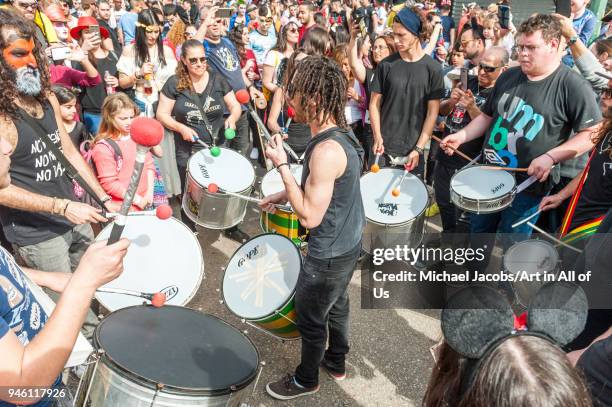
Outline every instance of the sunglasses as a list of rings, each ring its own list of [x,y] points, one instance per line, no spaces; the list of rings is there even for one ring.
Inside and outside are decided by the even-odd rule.
[[[487,73],[492,73],[501,67],[496,67],[490,66],[480,63],[478,68],[483,70]]]
[[[196,63],[206,64],[207,60],[206,57],[194,57],[192,58],[188,58],[188,61],[191,66],[196,65]]]
[[[298,31],[298,29],[294,27],[290,28],[289,27],[286,31],[290,33],[297,33]]]
[[[260,17],[260,21],[270,23],[274,22],[272,18]]]

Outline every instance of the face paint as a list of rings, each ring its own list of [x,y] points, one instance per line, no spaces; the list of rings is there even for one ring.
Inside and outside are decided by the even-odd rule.
[[[3,57],[7,64],[16,70],[21,68],[31,66],[29,67],[37,68],[37,63],[33,53],[34,47],[34,42],[31,38],[27,40],[21,38],[16,40],[3,50]]]

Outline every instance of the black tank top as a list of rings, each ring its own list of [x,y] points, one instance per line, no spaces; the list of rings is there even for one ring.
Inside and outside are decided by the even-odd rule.
[[[316,145],[328,139],[338,142],[344,150],[347,157],[347,163],[345,171],[339,178],[335,180],[333,194],[329,205],[320,225],[310,230],[310,236],[308,242],[308,256],[320,259],[327,259],[343,255],[356,247],[361,241],[363,227],[365,223],[365,216],[360,189],[360,176],[363,163],[364,152],[351,130],[345,130],[335,127],[317,135],[310,140],[306,149],[301,185],[303,189],[310,172],[310,157]]]
[[[28,123],[23,117],[31,117],[23,109],[18,108],[19,119],[13,120],[17,130],[18,138],[17,144],[11,157],[10,174],[12,184],[16,186],[41,195],[74,200],[72,183],[64,174],[65,170],[55,157],[54,153],[46,145],[49,141],[48,134],[56,145],[60,145],[59,132],[52,107],[48,103],[43,106],[44,116],[40,119],[31,118],[40,124],[47,134],[41,134],[41,129]],[[0,220],[7,238],[11,243],[21,246],[36,244],[48,240],[64,233],[71,229],[73,225],[66,218],[47,213],[31,212],[0,206]]]

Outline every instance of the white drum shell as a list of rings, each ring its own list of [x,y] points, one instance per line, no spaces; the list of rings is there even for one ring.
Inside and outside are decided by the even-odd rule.
[[[476,214],[485,214],[499,212],[510,206],[514,199],[516,192],[516,184],[513,180],[513,185],[509,192],[493,198],[485,198],[481,199],[469,198],[458,193],[453,187],[454,180],[465,170],[473,170],[484,165],[473,165],[456,172],[451,179],[450,196],[451,200],[459,209]],[[494,173],[502,170],[488,170]],[[478,182],[478,180],[473,181]]]

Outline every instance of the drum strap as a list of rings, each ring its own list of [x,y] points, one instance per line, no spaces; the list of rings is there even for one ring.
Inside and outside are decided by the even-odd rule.
[[[565,214],[562,223],[560,233],[561,238],[568,234],[572,219],[573,219],[576,207],[582,192],[592,160],[596,153],[597,148],[593,148],[585,167],[582,175],[579,181],[578,187],[576,191],[572,197]]]
[[[209,133],[211,137],[212,143],[215,146],[215,136],[216,132],[209,121],[207,117],[206,113],[204,109],[204,102],[201,96],[197,92],[193,91],[189,91],[188,94],[191,100],[195,103],[199,110],[205,125],[206,129]],[[214,90],[215,81],[217,74],[209,71],[209,82],[207,86],[211,91]],[[204,101],[209,96],[210,92],[208,92],[205,95]]]

